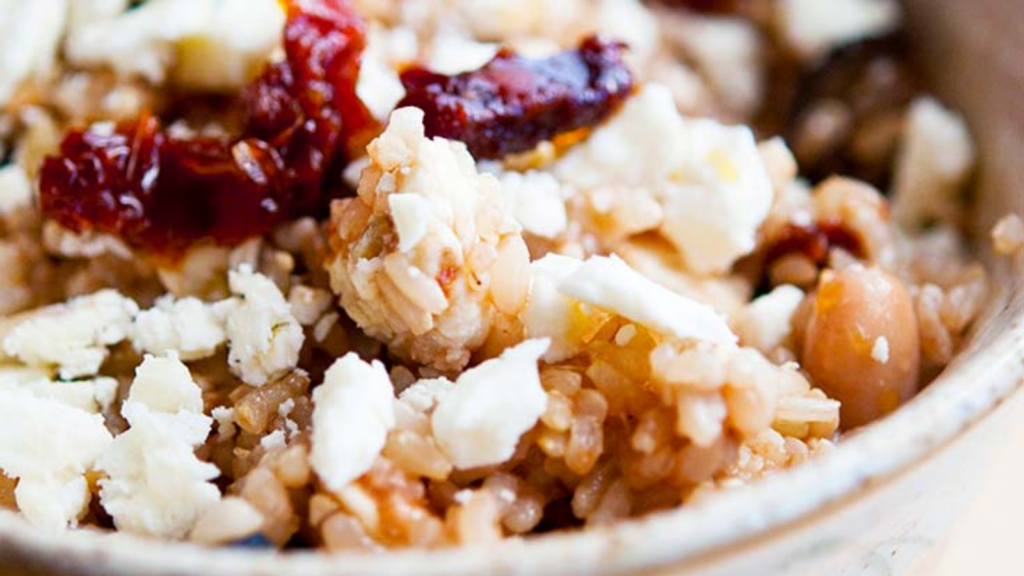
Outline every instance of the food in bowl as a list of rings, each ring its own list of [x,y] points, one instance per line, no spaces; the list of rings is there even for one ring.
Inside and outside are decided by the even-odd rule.
[[[893,412],[950,363],[989,296],[988,277],[958,232],[975,154],[968,130],[957,114],[920,91],[901,48],[898,5],[882,0],[670,1],[479,2],[304,0],[149,0],[139,3],[48,0],[4,4],[0,192],[0,311],[0,504],[42,529],[99,529],[215,545],[338,550],[449,546],[605,524],[715,496],[832,451],[845,433]],[[998,252],[1012,255],[1024,242],[1021,219],[1009,215],[993,232]]]

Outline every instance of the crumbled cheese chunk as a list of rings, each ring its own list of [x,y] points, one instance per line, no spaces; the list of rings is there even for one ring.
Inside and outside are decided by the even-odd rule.
[[[530,294],[527,307],[521,316],[527,338],[550,338],[550,345],[543,357],[546,362],[556,362],[569,358],[579,351],[582,345],[581,338],[586,331],[589,317],[576,301],[559,291],[559,285],[583,264],[580,260],[566,256],[551,253],[531,263],[529,269],[531,280]]]
[[[734,326],[742,344],[756,349],[766,354],[783,343],[792,331],[791,320],[804,297],[804,292],[793,285],[783,285],[777,287],[770,292],[755,299],[735,316]]]
[[[547,408],[547,396],[540,383],[538,361],[550,344],[547,339],[526,341],[505,351],[499,358],[486,361],[462,374],[454,387],[441,398],[431,418],[434,435],[440,447],[456,467],[463,469],[502,463],[511,457],[521,436],[532,428]]]
[[[327,487],[335,491],[341,490],[370,469],[383,448],[389,431],[395,425],[393,388],[384,366],[378,360],[368,364],[353,353],[348,353],[332,365],[325,374],[324,383],[313,390],[312,443],[310,461],[313,468]]]
[[[758,110],[762,100],[763,65],[760,58],[763,53],[761,33],[752,22],[743,19],[696,16],[687,15],[673,19],[668,31],[672,38],[693,61],[699,71],[708,81],[716,96],[720,98],[726,109],[742,118]]]
[[[876,338],[872,347],[871,354],[872,359],[881,364],[887,364],[889,360],[889,346],[887,338],[883,336]]]
[[[388,196],[388,202],[394,226],[399,238],[398,250],[402,252],[408,252],[417,246],[426,235],[428,231],[428,226],[433,213],[430,201],[423,196],[413,193],[399,193]]]
[[[891,0],[779,0],[775,5],[777,13],[777,20],[783,39],[803,58],[809,60],[821,58],[836,47],[866,38],[881,36],[894,30],[899,26],[901,18],[899,5]]]
[[[175,63],[172,72],[175,83],[193,90],[222,91],[231,91],[243,86],[258,72],[266,59],[280,43],[285,17],[281,2],[274,0],[221,0],[217,2],[208,2],[208,14],[201,30],[194,34],[184,36],[176,42]]]
[[[260,439],[260,446],[266,451],[270,451],[285,447],[287,443],[285,432],[281,430],[276,430]]]
[[[441,378],[420,379],[403,391],[399,397],[399,402],[408,406],[417,412],[424,413],[432,411],[443,398],[454,389],[455,384],[446,378]]]
[[[914,101],[909,110],[906,128],[896,164],[892,205],[893,219],[904,228],[916,230],[936,222],[958,223],[962,212],[961,196],[966,180],[974,165],[976,153],[965,122],[958,114],[947,109],[931,97],[923,97]]]
[[[203,414],[203,402],[201,390],[193,381],[187,367],[178,359],[171,357],[162,357],[146,356],[138,368],[129,392],[127,403],[140,404],[154,411],[171,414],[182,411]]]
[[[664,217],[661,233],[677,247],[691,270],[702,274],[723,272],[741,257],[751,252],[755,248],[758,229],[769,213],[774,197],[774,191],[752,131],[744,126],[725,126],[712,120],[690,120],[685,123],[688,154],[676,177],[662,188]]]
[[[214,3],[204,0],[149,0],[137,8],[114,14],[97,15],[73,26],[67,39],[66,56],[76,65],[106,65],[122,76],[138,75],[159,84],[172,74],[176,83],[192,89],[211,90],[231,90],[243,86],[280,41],[285,15],[275,0],[222,0]]]
[[[616,115],[555,165],[554,172],[562,181],[584,189],[608,187],[620,194],[631,194],[638,190],[652,194],[662,204],[663,214],[660,231],[680,252],[690,270],[701,275],[726,271],[735,261],[754,250],[758,229],[767,216],[774,198],[773,187],[752,132],[747,127],[723,125],[709,119],[685,119],[677,111],[670,92],[662,86],[649,84],[627,101]]]
[[[462,37],[448,34],[437,37],[431,46],[426,64],[427,68],[440,74],[453,75],[478,69],[487,63],[496,55],[499,45],[495,43],[483,43]]]
[[[31,366],[56,366],[62,379],[68,380],[96,374],[108,354],[107,348],[124,340],[131,333],[132,319],[139,309],[134,301],[113,290],[108,289],[35,311],[18,320],[3,338],[3,352]]]
[[[359,76],[356,88],[357,94],[376,118],[380,120],[385,120],[398,102],[404,97],[405,91],[398,75],[399,66],[415,59],[417,53],[418,43],[415,34],[411,29],[399,26],[391,29],[386,29],[379,26],[372,26],[367,36],[367,46],[364,52]]]
[[[192,380],[187,368],[176,359],[147,356],[138,368],[122,413],[130,424],[130,429],[118,436],[97,461],[96,467],[108,475],[99,482],[101,502],[119,530],[168,538],[181,538],[191,530],[197,519],[220,500],[220,491],[211,481],[220,475],[217,467],[196,457],[194,449],[204,443],[212,425],[212,419],[204,414],[200,388]]]
[[[197,521],[189,536],[190,541],[206,544],[228,544],[258,533],[264,522],[262,514],[241,497],[225,497],[215,505],[210,507]]]
[[[14,495],[19,509],[30,522],[43,528],[57,530],[76,525],[91,497],[84,476],[112,440],[102,417],[68,405],[53,398],[39,397],[26,390],[0,388],[0,470],[9,477],[19,479]]]
[[[22,82],[34,74],[44,74],[52,68],[66,22],[67,0],[0,0],[0,41],[0,108],[8,102]]]
[[[665,335],[683,340],[699,340],[722,344],[734,344],[737,338],[730,330],[724,318],[707,305],[672,291],[650,280],[634,270],[616,256],[607,257],[597,256],[591,258],[559,284],[559,291],[582,302],[622,316]]]
[[[554,238],[566,230],[568,219],[561,187],[556,178],[549,173],[537,171],[530,171],[525,173],[507,172],[501,175],[502,187],[515,218],[527,233],[544,238]]]
[[[226,331],[229,343],[229,364],[233,372],[249,385],[261,386],[282,375],[296,366],[304,339],[304,335],[301,325],[291,312],[290,306],[277,286],[268,278],[244,265],[228,274],[231,292],[237,296],[227,310]]]
[[[6,214],[12,211],[29,205],[32,200],[32,185],[24,171],[16,162],[0,167],[0,215]]]
[[[237,429],[235,421],[235,413],[234,408],[222,406],[214,408],[211,412],[211,416],[216,422],[219,436],[223,439],[230,439],[237,433]]]
[[[211,357],[226,340],[225,327],[225,307],[207,304],[196,298],[189,297],[175,300],[172,296],[164,296],[157,300],[153,308],[143,311],[135,317],[132,340],[138,350],[157,355],[175,353],[183,360],[194,360]]]
[[[37,397],[55,400],[93,414],[108,410],[114,401],[118,387],[117,380],[107,377],[98,377],[84,380],[66,381],[52,381],[49,371],[32,368],[18,367],[0,369],[0,389],[26,391]]]

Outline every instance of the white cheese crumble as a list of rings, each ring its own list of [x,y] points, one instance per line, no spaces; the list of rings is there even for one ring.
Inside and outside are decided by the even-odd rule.
[[[432,411],[443,398],[454,389],[455,384],[446,378],[440,376],[439,378],[421,379],[412,384],[400,394],[399,401],[417,412],[424,413]]]
[[[529,264],[531,283],[530,294],[527,305],[521,316],[527,338],[550,338],[550,345],[543,358],[548,362],[556,362],[567,359],[577,353],[582,346],[581,337],[586,330],[581,328],[586,325],[589,317],[578,302],[559,291],[559,285],[583,264],[580,260],[566,256],[551,253]]]
[[[766,354],[783,343],[792,331],[791,320],[804,297],[804,291],[792,285],[780,285],[770,292],[755,299],[735,316],[734,326],[741,343],[745,346],[752,347]]]
[[[413,30],[400,26],[390,29],[377,26],[371,26],[367,35],[367,46],[364,52],[359,76],[356,88],[357,94],[374,116],[380,120],[385,120],[398,102],[404,97],[405,91],[398,75],[398,70],[402,64],[414,60],[417,54],[418,42]]]
[[[180,538],[188,534],[198,518],[220,500],[220,491],[211,481],[220,475],[217,467],[196,457],[194,450],[205,442],[213,420],[204,414],[201,390],[192,379],[187,368],[178,359],[147,356],[138,368],[122,413],[130,425],[130,429],[117,437],[97,461],[96,467],[109,476],[99,481],[101,502],[119,530],[167,538]]]
[[[216,422],[219,436],[223,439],[231,439],[237,432],[234,408],[222,406],[214,408],[211,412],[211,416]]]
[[[505,351],[499,358],[488,360],[460,375],[454,387],[442,397],[432,415],[431,422],[435,438],[446,455],[457,468],[464,469],[501,463],[511,457],[521,436],[532,428],[547,408],[547,396],[540,383],[538,361],[550,345],[547,339],[526,341]]]
[[[56,530],[75,525],[84,513],[91,496],[84,475],[112,440],[102,417],[68,405],[55,399],[36,396],[23,389],[0,389],[0,470],[9,477],[19,479],[14,495],[19,509],[29,522],[42,528]]]
[[[118,381],[108,377],[100,377],[71,381],[53,381],[48,371],[24,367],[13,367],[0,370],[0,390],[22,390],[40,398],[51,399],[80,409],[93,414],[108,410],[113,403],[118,389]]]
[[[379,361],[365,362],[354,353],[349,353],[336,361],[326,372],[323,384],[313,390],[312,443],[310,462],[319,477],[330,490],[339,491],[368,471],[384,447],[388,432],[395,425],[393,388],[384,366]]]
[[[287,445],[285,432],[281,430],[276,430],[260,439],[260,446],[265,450],[270,451],[285,447]]]
[[[887,364],[889,360],[889,345],[886,337],[883,336],[876,338],[872,347],[871,354],[872,359],[881,364]]]
[[[484,43],[451,34],[437,36],[431,46],[426,63],[427,68],[440,74],[453,75],[478,69],[487,63],[496,55],[499,45],[495,43]]]
[[[273,0],[150,0],[133,9],[95,16],[73,26],[68,36],[65,51],[70,63],[85,66],[106,65],[122,76],[140,76],[154,83],[160,83],[172,75],[177,83],[189,88],[208,90],[230,90],[243,86],[280,41],[285,17],[280,5]]]
[[[3,338],[3,352],[31,366],[56,367],[61,379],[67,380],[96,374],[108,354],[107,347],[121,342],[131,333],[132,319],[139,309],[134,301],[109,288],[93,294],[72,299],[65,303],[49,306],[30,313],[14,325]]]
[[[423,196],[415,193],[396,193],[388,196],[388,202],[391,213],[392,220],[399,238],[398,250],[402,252],[408,252],[417,246],[427,233],[430,220],[433,214],[431,202]]]
[[[905,132],[896,164],[892,205],[893,220],[906,229],[916,230],[934,222],[957,223],[962,211],[960,195],[975,162],[976,154],[967,126],[960,116],[929,97],[923,97],[914,101],[909,110]]]
[[[212,356],[226,340],[225,327],[225,307],[207,304],[196,298],[191,297],[176,299],[168,295],[158,299],[153,307],[138,314],[135,319],[132,340],[137,350],[157,355],[163,355],[174,352],[183,360],[196,360]]]
[[[622,316],[665,335],[683,340],[699,340],[722,344],[734,344],[737,338],[730,330],[724,318],[707,305],[672,291],[638,273],[617,257],[596,256],[591,258],[559,284],[558,291],[577,300]]]
[[[32,185],[24,171],[18,164],[12,163],[0,168],[0,215],[6,214],[23,207],[30,205],[32,198]]]
[[[502,188],[514,217],[527,233],[544,238],[554,238],[566,230],[568,219],[561,184],[549,173],[532,170],[524,173],[508,172],[501,175]]]
[[[227,312],[226,332],[229,343],[229,364],[233,373],[250,385],[261,386],[279,377],[296,366],[304,338],[303,328],[291,312],[290,305],[276,285],[268,278],[245,265],[229,273],[229,286],[235,297]]]
[[[696,16],[687,16],[673,19],[669,31],[670,36],[693,61],[699,71],[707,80],[717,97],[722,100],[728,110],[744,117],[756,111],[762,100],[763,65],[760,58],[763,53],[761,34],[754,24],[744,19]]]
[[[891,0],[780,0],[775,3],[776,19],[783,39],[804,59],[811,60],[820,58],[836,47],[866,38],[880,36],[892,31],[899,26],[901,18],[899,5]]]
[[[651,194],[661,203],[664,215],[659,232],[680,251],[689,270],[702,275],[726,271],[738,259],[754,250],[758,229],[767,216],[774,198],[773,187],[753,134],[748,127],[723,125],[708,119],[686,119],[679,114],[668,89],[649,83],[636,95],[629,99],[615,117],[593,133],[587,141],[573,148],[553,169],[562,181],[584,189],[611,187],[621,194],[634,194],[637,190]]]
[[[22,82],[35,74],[44,74],[52,68],[66,22],[67,0],[0,0],[0,41],[0,108],[8,102]]]
[[[264,522],[263,515],[244,499],[232,496],[224,498],[215,505],[209,508],[197,521],[189,536],[190,541],[206,544],[228,544],[259,532]]]

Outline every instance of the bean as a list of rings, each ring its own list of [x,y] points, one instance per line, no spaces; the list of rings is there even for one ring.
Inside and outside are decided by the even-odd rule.
[[[912,299],[901,281],[878,268],[856,265],[824,277],[815,295],[803,342],[803,365],[810,375],[814,384],[841,403],[841,420],[844,430],[861,426],[888,414],[915,394],[918,387],[920,341]]]

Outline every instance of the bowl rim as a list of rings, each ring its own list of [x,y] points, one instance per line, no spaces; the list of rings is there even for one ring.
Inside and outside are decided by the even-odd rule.
[[[162,576],[173,574],[290,574],[468,575],[481,574],[616,574],[698,564],[709,558],[756,543],[761,538],[822,514],[829,514],[891,480],[942,449],[988,415],[1024,384],[1024,253],[1001,266],[1003,292],[993,300],[971,341],[947,369],[915,398],[888,417],[846,438],[839,449],[791,470],[701,502],[602,527],[505,541],[493,545],[433,550],[397,550],[386,553],[256,552],[225,548],[206,548],[187,543],[158,541],[127,534],[83,530],[54,534],[37,530],[12,513],[0,513],[0,556],[59,573]]]

